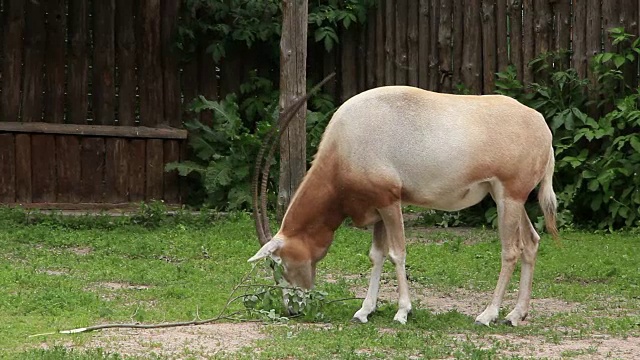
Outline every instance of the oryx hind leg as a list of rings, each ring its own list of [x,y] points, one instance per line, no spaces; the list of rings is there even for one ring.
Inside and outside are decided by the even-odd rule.
[[[385,226],[389,251],[389,258],[395,267],[398,286],[398,310],[393,319],[403,324],[406,323],[408,314],[412,311],[405,265],[406,261],[406,247],[401,203],[399,201],[384,208],[378,209]]]
[[[532,224],[523,207],[520,226],[520,240],[522,248],[521,261],[521,273],[517,303],[514,309],[505,317],[505,323],[515,326],[521,321],[525,319],[528,313],[531,295],[533,276],[538,247],[540,238]]]
[[[484,325],[488,325],[498,318],[500,307],[518,258],[522,251],[520,237],[520,228],[522,221],[522,216],[526,215],[524,209],[524,202],[500,194],[494,197],[497,203],[499,227],[499,234],[502,246],[501,260],[502,262],[498,281],[491,302],[487,307],[476,319],[476,323]]]
[[[387,241],[386,229],[383,221],[379,221],[374,225],[372,245],[369,254],[370,259],[372,263],[372,269],[367,293],[361,308],[354,314],[353,319],[354,320],[364,323],[368,322],[368,317],[376,308],[380,282],[380,279],[384,262],[389,251]]]

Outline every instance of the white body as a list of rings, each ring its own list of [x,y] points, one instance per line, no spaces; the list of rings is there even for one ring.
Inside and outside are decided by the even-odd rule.
[[[382,265],[387,256],[396,266],[399,290],[399,309],[395,319],[404,323],[411,308],[405,270],[405,243],[401,209],[402,202],[443,210],[459,210],[478,203],[489,193],[497,203],[501,241],[503,245],[503,266],[492,302],[476,321],[486,325],[496,320],[503,295],[518,257],[523,259],[520,293],[516,307],[506,318],[514,326],[527,315],[533,271],[539,239],[524,210],[524,204],[531,191],[542,181],[539,197],[549,230],[555,235],[555,196],[551,185],[554,163],[551,132],[540,114],[510,98],[502,96],[470,96],[441,94],[404,86],[391,86],[369,90],[348,100],[336,111],[325,132],[311,169],[294,197],[277,235],[254,256],[253,260],[270,255],[280,256],[285,264],[285,277],[293,283],[305,287],[312,285],[315,274],[315,265],[325,254],[335,230],[345,217],[351,217],[357,225],[374,224],[374,239],[370,254],[373,266],[368,294],[361,309],[353,316],[364,323],[375,308]]]

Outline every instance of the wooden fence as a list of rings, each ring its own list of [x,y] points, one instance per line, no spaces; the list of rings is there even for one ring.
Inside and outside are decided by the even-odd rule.
[[[115,204],[162,198],[171,203],[181,202],[184,190],[176,174],[163,172],[163,165],[184,157],[186,132],[181,126],[185,103],[200,93],[214,100],[237,90],[250,69],[256,69],[277,81],[277,64],[265,65],[258,46],[251,49],[234,48],[221,63],[215,64],[211,56],[202,50],[188,63],[180,63],[172,45],[182,0],[0,0],[0,197],[0,203],[17,203],[79,208],[85,204]],[[513,64],[526,82],[536,78],[526,64],[540,53],[556,49],[572,49],[568,62],[583,76],[589,76],[588,61],[593,55],[614,47],[605,34],[609,28],[623,26],[631,33],[638,34],[639,0],[381,0],[369,15],[367,23],[342,32],[339,45],[329,54],[320,44],[309,41],[309,77],[318,79],[333,71],[339,73],[335,81],[325,88],[340,102],[359,92],[381,85],[406,84],[443,92],[454,92],[458,83],[475,93],[492,93],[495,86],[495,73]],[[632,71],[626,78],[637,84],[638,71]]]
[[[164,173],[164,164],[179,160],[184,153],[184,140],[187,136],[186,130],[180,129],[182,109],[180,75],[177,57],[171,50],[180,1],[80,0],[1,0],[0,5],[0,51],[1,76],[0,93],[0,203],[17,203],[38,207],[82,208],[87,206],[125,203],[162,198],[171,204],[181,202],[180,182],[176,173]]]
[[[495,87],[495,72],[505,70],[510,63],[515,66],[520,77],[526,81],[535,80],[535,75],[527,65],[536,56],[547,51],[563,49],[571,50],[569,64],[582,76],[589,76],[589,60],[602,50],[611,51],[614,47],[607,34],[608,29],[622,26],[630,33],[638,36],[639,1],[633,0],[380,0],[378,8],[368,17],[367,25],[344,34],[341,45],[335,56],[325,56],[322,63],[327,74],[336,63],[339,74],[335,92],[341,101],[357,93],[376,86],[399,84],[411,85],[435,91],[454,92],[457,84],[462,84],[473,93],[492,93]],[[635,70],[626,79],[636,85],[638,74]]]

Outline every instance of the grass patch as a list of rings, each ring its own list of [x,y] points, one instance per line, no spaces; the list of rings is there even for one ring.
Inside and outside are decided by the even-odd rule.
[[[640,331],[640,238],[631,232],[608,235],[581,232],[563,232],[561,247],[544,236],[540,247],[533,289],[533,308],[529,321],[521,328],[498,326],[483,328],[472,325],[475,314],[461,308],[438,312],[421,303],[418,294],[453,294],[451,300],[476,302],[479,310],[488,302],[500,268],[500,245],[495,231],[475,229],[437,231],[408,228],[413,240],[409,243],[407,264],[415,309],[404,327],[391,321],[397,308],[395,296],[381,300],[379,309],[364,326],[348,322],[361,303],[353,300],[331,303],[322,308],[325,321],[311,324],[293,319],[283,324],[265,324],[261,326],[262,338],[231,353],[216,353],[220,357],[251,358],[456,358],[484,359],[525,356],[512,350],[521,348],[512,337],[530,337],[543,340],[548,345],[605,335],[614,338],[639,337]],[[10,359],[116,359],[129,354],[122,350],[110,351],[90,348],[98,333],[28,338],[33,334],[110,322],[139,322],[150,323],[214,317],[218,314],[233,287],[252,266],[245,261],[258,249],[251,220],[241,213],[228,220],[159,222],[150,228],[114,218],[74,219],[70,227],[63,219],[42,217],[37,221],[27,221],[18,211],[2,209],[0,215],[0,319],[0,357]],[[370,269],[368,254],[371,235],[366,231],[342,226],[327,256],[319,265],[317,289],[327,293],[327,300],[351,297],[356,289],[365,287]],[[588,343],[582,348],[559,349],[556,355],[568,357],[598,354],[598,344]],[[163,347],[162,340],[149,339],[145,356],[165,359],[173,356],[152,354]],[[386,264],[382,288],[391,293],[395,291],[393,267]],[[565,305],[551,310],[542,306],[545,299],[553,299]],[[517,289],[517,271],[509,289],[509,295]],[[197,358],[200,353],[195,350],[180,356]],[[243,310],[238,302],[231,310]]]

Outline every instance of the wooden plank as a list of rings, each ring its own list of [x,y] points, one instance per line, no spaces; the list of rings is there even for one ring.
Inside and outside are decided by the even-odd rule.
[[[425,89],[429,88],[429,53],[430,25],[430,4],[429,0],[419,0],[419,15],[418,26],[419,35],[418,48],[420,67],[418,71],[418,79],[419,87]],[[387,28],[386,33],[390,32]]]
[[[419,35],[418,31],[419,25],[419,0],[408,0],[407,20],[408,62],[408,71],[407,84],[411,86],[418,86],[419,70],[420,66],[419,53]]]
[[[94,12],[93,21],[93,39],[94,43],[93,60],[92,94],[93,106],[93,124],[98,125],[110,125],[114,123],[115,117],[115,30],[115,0],[100,0],[92,3]]]
[[[535,14],[535,23],[534,27],[535,35],[535,57],[539,56],[548,52],[552,49],[551,45],[551,41],[553,21],[553,15],[551,6],[548,0],[535,0],[534,4]],[[549,75],[548,71],[540,71],[534,74],[534,79],[539,82],[547,78]]]
[[[593,56],[601,52],[601,38],[602,34],[601,29],[601,2],[597,0],[587,0],[587,6],[586,37],[587,62],[588,64]],[[588,67],[587,72],[590,79],[595,83],[595,77]]]
[[[41,121],[43,114],[43,79],[45,42],[46,38],[45,21],[45,11],[43,2],[26,1],[26,17],[30,20],[26,24],[24,43],[24,80],[22,98],[22,121],[29,122]]]
[[[133,202],[144,201],[145,199],[145,190],[146,186],[145,182],[146,178],[146,140],[130,140],[129,147],[130,150],[128,164],[129,162],[129,201]]]
[[[382,2],[378,2],[376,9],[375,20],[376,24],[375,29],[376,29],[375,38],[375,70],[376,86],[383,86],[385,83],[385,53],[384,49],[385,35],[385,17],[384,11],[385,9]]]
[[[207,53],[202,49],[198,72],[200,84],[199,84],[200,94],[206,98],[215,101],[219,99],[219,83],[216,72],[216,68],[217,66],[211,54]],[[213,114],[211,110],[200,113],[201,121],[205,124],[211,125],[213,122]]]
[[[461,76],[463,54],[464,36],[464,0],[453,0],[453,23],[452,27],[453,31],[452,36],[453,47],[452,52],[452,86],[456,87],[460,84],[462,84],[462,74]]]
[[[135,7],[136,3],[129,0],[117,0],[116,5],[116,49],[118,93],[118,124],[122,126],[135,126],[136,118],[137,103],[136,98],[138,81],[136,69],[136,36],[134,24]]]
[[[366,22],[366,28],[363,32],[366,38],[366,53],[365,57],[366,71],[366,82],[365,89],[370,89],[376,87],[376,33],[376,14],[375,9],[369,10],[369,13]]]
[[[523,30],[522,52],[523,58],[523,79],[525,83],[529,83],[533,82],[534,78],[532,70],[529,65],[530,61],[535,57],[535,47],[534,18],[534,13],[533,0],[523,0],[523,22],[522,20]]]
[[[508,41],[509,43],[508,35],[507,20],[508,16],[507,11],[507,0],[497,0],[495,13],[496,15],[496,32],[497,54],[497,71],[505,71],[509,63],[508,54]]]
[[[146,186],[145,199],[146,201],[157,200],[161,200],[163,195],[163,180],[164,176],[163,153],[163,144],[162,140],[154,139],[146,140],[146,152],[147,156],[146,163]]]
[[[395,29],[396,31],[395,22],[395,1],[391,0],[385,0],[385,41],[385,85],[395,85],[395,48],[394,44],[395,40]]]
[[[170,204],[176,204],[181,202],[180,195],[180,177],[175,169],[174,170],[170,172],[164,172],[163,187],[163,197],[165,201]],[[163,154],[164,158],[163,163],[165,165],[169,163],[180,161],[180,141],[172,140],[165,140],[163,144]]]
[[[128,189],[129,171],[128,167],[129,153],[128,143],[126,139],[122,138],[107,138],[105,141],[106,152],[105,163],[105,201],[111,203],[125,202],[128,201]]]
[[[465,87],[475,94],[480,94],[482,91],[482,64],[481,31],[477,31],[481,28],[481,22],[480,17],[481,9],[479,0],[466,3],[464,18],[464,25],[465,43],[463,51],[463,64],[461,72],[463,83]]]
[[[601,17],[601,2],[594,0],[588,0],[587,5],[586,43],[587,57],[587,64],[591,62],[592,57],[602,51],[601,38],[602,40]],[[592,94],[590,94],[591,100],[594,100],[594,104],[589,107],[588,113],[592,118],[597,118],[601,115],[595,103],[599,100]],[[587,67],[587,76],[593,86],[597,81],[597,75],[592,71],[590,67]]]
[[[57,176],[57,201],[65,203],[76,203],[80,201],[81,177],[81,152],[80,139],[78,136],[66,135],[56,136],[56,148],[57,152],[56,156]]]
[[[439,91],[440,75],[440,70],[438,66],[438,62],[439,58],[438,53],[438,34],[440,18],[439,11],[439,6],[440,0],[430,0],[430,15],[429,22],[430,31],[429,42],[429,58],[428,62],[429,66],[429,76],[428,89],[434,91]],[[448,0],[441,0],[446,1]]]
[[[161,36],[160,19],[161,15],[160,6],[160,0],[147,0],[140,2],[140,9],[139,14],[141,26],[141,31],[136,39],[140,41],[139,61],[140,71],[140,121],[141,125],[152,127],[156,126],[164,117],[162,65],[161,60]]]
[[[553,45],[552,48],[555,51],[566,51],[570,49],[571,25],[571,0],[560,0],[552,4],[555,17],[554,32],[552,38]],[[563,69],[569,67],[569,58],[568,55],[560,65]]]
[[[364,91],[366,86],[366,40],[366,28],[360,24],[355,24],[355,26],[352,26],[355,36],[359,40],[357,41],[356,56],[356,63],[357,73],[356,75],[357,83],[356,85],[357,93]]]
[[[497,70],[497,53],[495,8],[496,4],[496,0],[482,0],[482,57],[483,79],[483,94],[489,94],[493,93],[495,86],[495,74]]]
[[[523,55],[523,44],[522,11],[522,0],[508,0],[508,7],[510,30],[509,34],[510,54],[510,63],[516,68],[518,79],[522,81],[524,72]]]
[[[341,88],[340,101],[343,102],[353,96],[357,93],[357,76],[356,51],[358,41],[358,37],[353,28],[344,31],[341,37],[341,47],[340,51],[341,57]]]
[[[640,2],[636,0],[620,0],[619,10],[619,22],[623,28],[624,27],[626,32],[631,34],[638,35],[639,29],[638,19],[640,8]]]
[[[65,0],[49,0],[47,4],[46,27],[45,95],[44,104],[44,118],[51,122],[58,123],[64,123],[65,64],[66,34],[66,4]]]
[[[7,121],[10,119],[20,119],[20,97],[22,85],[23,40],[25,23],[24,8],[26,0],[5,0],[4,23],[3,39],[2,48],[3,60],[1,69],[2,75],[0,101],[0,121]]]
[[[81,185],[80,190],[81,202],[101,202],[104,198],[105,147],[105,139],[97,137],[86,137],[81,139]]]
[[[189,110],[191,103],[199,93],[199,82],[198,75],[199,65],[198,58],[195,57],[183,65],[181,80],[182,84],[182,93],[183,97],[182,102],[182,109],[183,113],[182,118],[187,121],[192,119],[196,116]]]
[[[89,65],[88,42],[88,0],[69,0],[68,31],[69,42],[68,57],[69,62],[67,91],[68,101],[68,119],[70,123],[77,124],[86,124],[88,111],[88,73]]]
[[[581,78],[585,78],[587,75],[587,60],[586,37],[587,4],[586,1],[580,1],[578,2],[574,2],[573,6],[572,25],[572,55],[571,64]]]
[[[621,25],[628,33],[638,35],[638,20],[640,3],[635,0],[620,0],[620,9],[624,10],[619,12],[620,19],[619,21]],[[634,62],[623,68],[623,78],[626,85],[632,88],[636,88],[638,83],[638,58]]]
[[[612,43],[612,39],[609,32],[613,28],[620,27],[619,18],[619,14],[621,9],[619,7],[619,0],[608,0],[602,2],[602,20],[603,34],[604,52],[610,52],[614,51],[614,47]]]
[[[120,126],[98,125],[53,124],[41,122],[33,123],[7,122],[0,122],[0,131],[27,133],[61,134],[72,135],[98,136],[113,137],[140,138],[173,139],[186,139],[188,134],[187,130],[182,129],[164,128],[152,128],[141,126]]]
[[[0,134],[0,203],[6,203],[15,202],[16,196],[16,163],[15,134]]]
[[[55,137],[52,135],[38,134],[34,134],[31,140],[32,150],[32,168],[36,170],[32,174],[32,201],[37,202],[52,202],[56,201],[57,186],[56,171],[56,148]]]
[[[161,36],[163,68],[163,82],[164,92],[163,96],[164,104],[164,124],[177,128],[182,127],[181,108],[181,95],[178,62],[178,54],[173,49],[178,20],[179,11],[181,0],[163,0],[162,5]]]
[[[28,203],[32,202],[32,178],[31,155],[31,135],[27,134],[16,134],[15,140],[16,156],[16,202],[21,203]]]
[[[440,3],[440,7],[438,37],[438,51],[439,59],[438,64],[440,76],[439,83],[439,90],[448,93],[452,92],[452,49],[451,45],[452,37],[452,26],[453,28],[452,18],[453,2],[441,0]]]
[[[395,31],[395,61],[396,65],[395,70],[395,84],[402,85],[407,85],[407,79],[408,60],[407,29],[408,5],[408,0],[396,0],[395,22],[397,25]]]

